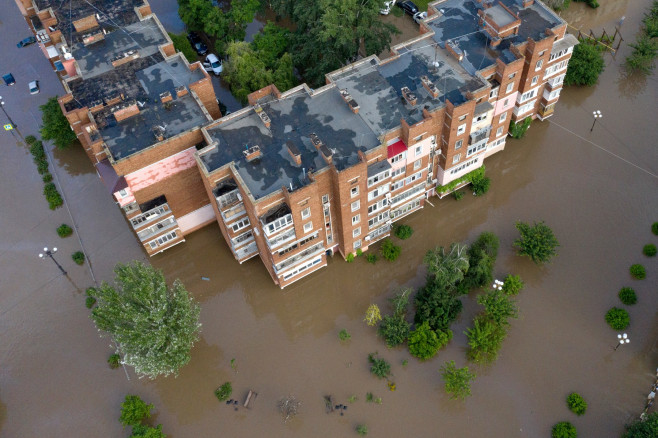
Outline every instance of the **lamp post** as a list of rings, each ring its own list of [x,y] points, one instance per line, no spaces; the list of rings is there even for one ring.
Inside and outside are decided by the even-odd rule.
[[[504,282],[501,281],[496,279],[493,284],[492,287],[494,290],[502,290],[503,288]]]
[[[602,115],[601,111],[597,110],[595,111],[593,111],[594,122],[590,130],[590,132],[592,132],[596,123],[597,119],[602,117]]]
[[[2,98],[2,96],[0,96],[0,107],[11,124],[15,129],[17,126],[8,114],[4,107],[5,103]]]
[[[614,347],[615,352],[616,351],[620,345],[627,344],[630,342],[630,339],[629,339],[627,334],[625,333],[621,334],[618,334],[617,336],[618,340],[618,344]]]
[[[46,246],[43,250],[44,252],[45,253],[40,253],[39,256],[42,260],[44,260],[48,258],[52,259],[52,260],[64,275],[67,275],[67,273],[57,261],[55,260],[54,255],[57,251],[56,247],[51,250],[53,251],[49,250]]]

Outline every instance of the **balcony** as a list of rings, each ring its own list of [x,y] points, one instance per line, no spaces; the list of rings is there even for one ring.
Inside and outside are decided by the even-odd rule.
[[[252,231],[250,230],[232,239],[231,240],[231,244],[234,250],[248,243],[249,242],[254,240],[254,236]]]
[[[277,235],[271,239],[266,237],[266,241],[270,249],[273,249],[293,240],[297,237],[296,236],[294,228],[290,228],[290,229],[283,233]]]
[[[284,229],[293,224],[291,210],[287,204],[283,204],[270,210],[260,218],[264,231],[267,236],[270,236]]]
[[[167,203],[164,203],[153,208],[147,211],[136,217],[131,219],[131,223],[134,229],[142,228],[149,224],[157,222],[167,215],[171,214],[171,210]]]
[[[229,180],[222,181],[218,186],[213,189],[213,193],[216,198],[220,210],[226,208],[235,203],[241,200],[241,196],[237,187],[237,183],[232,179],[227,179]]]
[[[553,103],[546,106],[541,105],[538,113],[540,117],[544,118],[550,115],[554,112],[555,104],[556,103]]]
[[[151,238],[155,235],[176,227],[178,225],[174,217],[170,216],[164,220],[138,232],[137,234],[139,239],[143,242]]]
[[[320,242],[300,252],[280,263],[274,266],[275,271],[278,273],[285,269],[290,267],[300,262],[306,258],[316,255],[324,251],[324,243]]]
[[[423,184],[419,184],[411,189],[396,196],[391,199],[390,205],[393,205],[403,201],[417,194],[425,191],[425,188]]]
[[[240,260],[250,256],[252,256],[258,253],[258,249],[257,245],[255,241],[252,242],[252,243],[248,245],[235,250],[234,251],[235,254],[238,260]]]
[[[244,205],[241,201],[240,203],[226,210],[220,211],[221,215],[225,222],[225,223],[229,223],[246,214],[246,210]]]

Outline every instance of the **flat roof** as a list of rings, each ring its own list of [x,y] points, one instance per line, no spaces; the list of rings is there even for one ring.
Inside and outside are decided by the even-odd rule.
[[[70,44],[70,39],[79,38],[72,23],[76,21],[92,15],[98,14],[100,18],[99,23],[107,23],[108,26],[122,26],[139,21],[133,8],[144,5],[143,0],[70,0],[66,1],[58,0],[34,0],[37,8],[41,11],[51,8],[58,22],[57,27],[62,33]]]
[[[307,172],[320,170],[328,166],[320,152],[312,143],[310,135],[315,134],[332,153],[332,161],[340,171],[359,162],[358,151],[367,151],[379,145],[379,139],[359,115],[352,112],[335,86],[330,86],[310,94],[301,86],[278,100],[268,97],[258,102],[271,121],[270,128],[266,126],[254,109],[250,107],[232,115],[227,119],[205,128],[217,146],[199,156],[209,172],[232,162],[254,198],[260,198],[286,187],[296,189],[309,184]],[[242,152],[253,146],[259,146],[262,156],[258,159],[248,162]],[[301,165],[297,165],[288,151],[287,142],[291,142],[300,154]]]

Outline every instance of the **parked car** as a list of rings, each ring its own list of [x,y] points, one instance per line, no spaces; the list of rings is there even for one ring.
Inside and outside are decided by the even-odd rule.
[[[216,55],[211,53],[206,56],[205,61],[203,65],[206,71],[210,72],[211,70],[215,75],[219,75],[223,69],[222,61]]]
[[[39,87],[38,81],[33,81],[28,84],[28,89],[29,87],[30,94],[38,94],[40,90]]]
[[[202,56],[207,53],[208,49],[205,43],[204,44],[199,35],[195,32],[190,32],[187,37],[190,43],[194,49],[198,54]]]
[[[420,24],[420,22],[427,18],[427,12],[418,12],[413,15],[413,20],[418,24]]]
[[[33,36],[31,36],[24,39],[17,43],[17,47],[20,48],[28,46],[37,42],[36,38]]]
[[[403,11],[412,16],[418,12],[419,12],[419,10],[417,6],[411,1],[409,0],[408,0],[396,3],[397,6],[403,9]]]
[[[388,15],[390,12],[392,7],[395,3],[395,0],[391,0],[389,1],[385,1],[382,9],[380,9],[380,14],[383,15]]]
[[[3,77],[2,77],[4,81],[7,86],[10,86],[15,84],[15,80],[12,74],[10,73],[3,75]]]

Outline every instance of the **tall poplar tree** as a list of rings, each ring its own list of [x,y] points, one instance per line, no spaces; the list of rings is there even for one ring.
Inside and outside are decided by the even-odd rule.
[[[134,367],[137,373],[152,378],[162,375],[177,374],[179,369],[190,361],[190,349],[198,339],[198,335],[201,325],[199,321],[200,308],[187,291],[179,280],[175,280],[172,287],[168,287],[162,272],[140,262],[135,261],[127,265],[119,264],[115,267],[115,287],[104,282],[96,292],[97,306],[92,312],[92,318],[98,329],[108,333],[117,344],[124,364]]]

